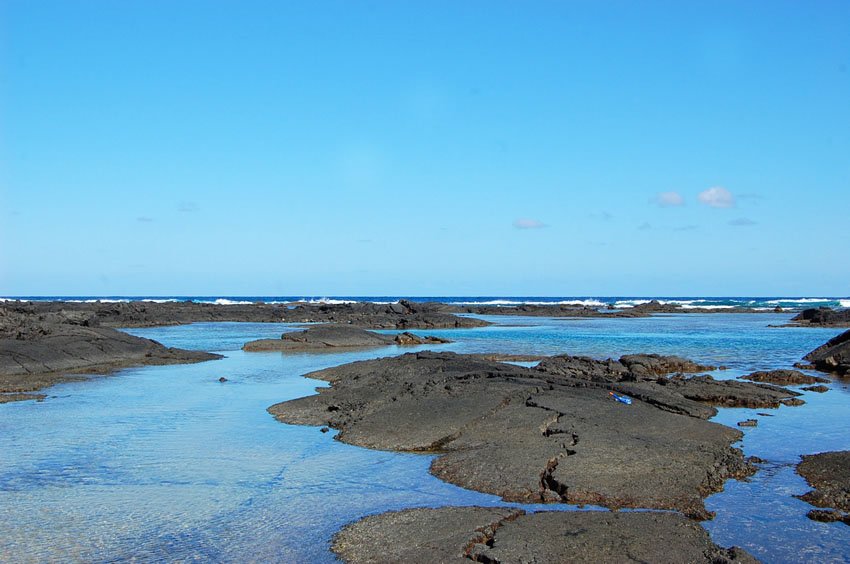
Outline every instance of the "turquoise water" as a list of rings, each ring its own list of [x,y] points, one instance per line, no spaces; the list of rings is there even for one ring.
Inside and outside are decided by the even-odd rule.
[[[272,403],[309,394],[322,383],[300,377],[306,372],[359,359],[399,354],[400,348],[329,355],[289,355],[241,352],[241,344],[251,339],[276,336],[292,327],[280,324],[219,323],[129,331],[173,346],[222,352],[226,359],[201,364],[130,369],[111,377],[55,386],[47,401],[0,404],[0,560],[9,561],[168,559],[235,561],[334,561],[328,550],[330,537],[344,524],[364,515],[403,507],[460,504],[501,505],[500,499],[444,484],[427,473],[431,457],[373,451],[342,444],[317,429],[279,424],[265,411]],[[775,417],[758,417],[753,410],[723,410],[717,420],[729,424],[755,416],[760,426],[745,430],[744,451],[769,461],[750,482],[728,482],[726,490],[706,501],[718,518],[704,524],[719,544],[743,546],[767,562],[850,560],[850,526],[812,522],[804,516],[810,507],[792,496],[808,489],[792,469],[800,454],[850,448],[850,389],[837,381],[827,394],[805,393],[806,406],[769,410]],[[733,377],[751,370],[788,367],[839,330],[766,327],[786,321],[789,315],[715,315],[573,320],[510,317],[489,328],[421,332],[456,340],[441,349],[461,352],[568,353],[604,357],[634,352],[674,353],[731,368],[716,377]]]

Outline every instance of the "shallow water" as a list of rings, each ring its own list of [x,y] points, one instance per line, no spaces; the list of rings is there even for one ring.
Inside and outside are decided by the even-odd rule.
[[[367,514],[405,507],[478,504],[502,505],[498,498],[447,485],[427,474],[430,456],[380,452],[344,445],[313,428],[279,424],[265,411],[272,403],[309,394],[323,383],[301,377],[308,372],[341,363],[417,350],[395,348],[328,355],[284,355],[277,353],[245,353],[238,349],[247,340],[276,336],[292,327],[280,324],[218,323],[128,331],[174,346],[222,352],[227,359],[193,365],[150,367],[122,371],[120,375],[51,387],[48,401],[0,404],[0,559],[9,561],[167,559],[238,561],[334,561],[328,550],[330,538],[343,524]],[[804,516],[810,507],[792,496],[808,489],[792,469],[800,454],[850,448],[850,389],[836,381],[828,394],[805,393],[806,406],[768,410],[774,417],[755,416],[755,410],[723,410],[716,420],[729,424],[754,416],[760,426],[745,430],[744,453],[769,460],[750,482],[728,482],[726,490],[706,501],[718,518],[704,524],[718,544],[743,546],[767,562],[850,560],[850,526],[812,522]],[[677,315],[638,319],[587,319],[507,318],[490,328],[422,332],[456,340],[442,349],[460,352],[567,353],[604,357],[636,352],[673,353],[731,368],[714,376],[729,378],[752,370],[787,367],[840,330],[766,327],[789,319],[787,315],[712,314],[699,316]]]

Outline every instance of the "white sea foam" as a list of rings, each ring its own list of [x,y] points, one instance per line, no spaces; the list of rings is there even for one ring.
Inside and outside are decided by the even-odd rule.
[[[839,301],[840,307],[849,308],[850,308],[850,298],[846,299],[840,299]]]
[[[324,297],[323,298],[313,299],[309,299],[305,298],[299,301],[306,303],[311,304],[333,305],[352,304],[358,302],[355,300],[345,300],[335,299]]]
[[[219,305],[249,305],[254,302],[248,301],[232,300],[221,298],[212,301],[197,301],[197,303],[201,303]]]
[[[578,300],[550,301],[534,301],[512,300],[496,299],[498,300],[480,301],[454,301],[449,303],[452,305],[484,306],[490,305],[497,306],[539,305],[572,305],[577,306],[600,307],[606,306],[607,304],[596,299]]]
[[[66,300],[70,303],[128,303],[132,300],[126,299],[112,299],[96,298],[98,299],[74,300]]]
[[[834,301],[826,298],[780,298],[782,299],[769,300],[764,303],[770,304],[797,303],[824,303]]]
[[[139,300],[143,302],[156,303],[168,303],[179,302],[182,300],[174,299],[175,298],[169,299],[160,299],[146,298],[146,299]]]

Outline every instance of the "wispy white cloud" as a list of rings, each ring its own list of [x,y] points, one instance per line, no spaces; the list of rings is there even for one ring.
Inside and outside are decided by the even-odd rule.
[[[613,217],[612,213],[605,211],[601,211],[603,212],[590,214],[589,218],[595,219],[599,219],[603,221],[610,221]]]
[[[700,202],[714,208],[729,208],[734,207],[735,203],[734,197],[730,191],[723,187],[716,186],[699,193],[698,198]]]
[[[690,225],[686,225],[674,228],[674,231],[692,231],[698,229],[698,225],[688,224]]]
[[[518,218],[513,223],[513,227],[517,229],[537,229],[546,227],[546,224],[541,221],[536,219],[524,218]]]
[[[138,222],[147,223],[154,222],[153,218],[148,217],[144,216],[140,216],[136,218]]]
[[[672,191],[666,192],[659,192],[651,201],[662,207],[676,207],[683,206],[685,202],[683,197],[678,192]]]
[[[651,227],[650,223],[646,222],[644,222],[640,225],[639,225],[637,229],[640,230],[649,230],[652,228]]]
[[[751,219],[747,218],[739,218],[731,220],[727,223],[732,226],[737,226],[741,227],[752,226],[757,225],[757,222]]]
[[[178,209],[179,212],[187,213],[196,212],[200,209],[197,203],[189,201],[184,201],[179,204]]]

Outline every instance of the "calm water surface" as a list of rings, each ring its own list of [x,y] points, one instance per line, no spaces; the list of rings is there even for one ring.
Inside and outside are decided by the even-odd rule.
[[[309,394],[323,383],[301,377],[304,373],[350,361],[409,352],[397,348],[329,355],[289,355],[241,352],[240,347],[247,340],[277,336],[293,327],[281,324],[218,323],[128,331],[172,346],[221,352],[227,358],[202,364],[129,369],[116,376],[51,387],[48,401],[0,404],[0,560],[13,561],[217,560],[222,561],[334,561],[328,550],[330,538],[342,525],[367,514],[413,506],[504,505],[498,498],[444,484],[427,473],[431,457],[373,451],[342,444],[317,429],[279,424],[264,410],[273,403]],[[729,425],[750,417],[759,418],[759,426],[745,431],[744,452],[769,460],[750,482],[728,482],[726,490],[706,501],[718,518],[704,524],[718,544],[743,546],[766,562],[850,561],[850,526],[818,523],[804,517],[810,507],[792,496],[808,489],[792,469],[800,454],[850,448],[850,389],[837,380],[827,394],[805,393],[806,406],[768,410],[774,417],[755,416],[755,410],[723,410],[716,420]],[[500,325],[481,329],[427,331],[456,341],[441,348],[458,352],[567,353],[604,357],[636,352],[673,353],[731,368],[714,376],[728,378],[756,369],[788,367],[839,330],[766,327],[789,319],[787,315],[710,314],[628,319],[491,318]]]

